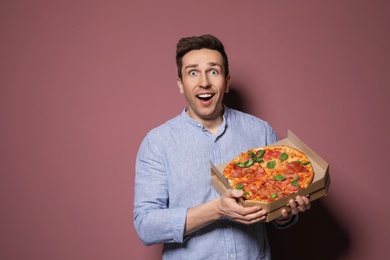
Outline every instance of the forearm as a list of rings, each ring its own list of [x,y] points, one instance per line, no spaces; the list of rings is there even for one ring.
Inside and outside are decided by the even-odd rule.
[[[187,235],[223,217],[230,219],[236,222],[248,225],[256,223],[260,221],[264,221],[266,216],[266,211],[257,206],[245,207],[237,203],[237,198],[241,197],[244,191],[228,189],[220,198],[205,203],[187,210],[186,223],[184,235]]]
[[[221,218],[222,215],[219,209],[218,204],[220,199],[216,199],[205,203],[188,209],[187,212],[185,230],[184,235],[187,235],[200,229],[217,220]]]

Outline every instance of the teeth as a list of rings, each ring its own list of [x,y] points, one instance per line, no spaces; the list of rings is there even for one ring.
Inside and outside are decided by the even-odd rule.
[[[208,98],[212,97],[212,94],[201,94],[199,95],[198,96],[198,97],[203,98]]]

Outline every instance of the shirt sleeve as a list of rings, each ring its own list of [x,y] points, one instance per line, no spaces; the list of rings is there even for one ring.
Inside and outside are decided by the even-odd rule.
[[[293,216],[290,221],[283,225],[280,225],[274,221],[271,221],[274,226],[279,229],[285,229],[290,227],[296,223],[297,223],[298,219],[298,214],[297,214]]]
[[[267,145],[269,145],[273,143],[278,141],[279,139],[272,127],[267,123],[266,122],[267,136]]]
[[[142,242],[146,245],[150,245],[160,243],[170,243],[175,242],[179,243],[183,242],[183,237],[186,218],[187,208],[169,208],[169,202],[168,183],[166,171],[162,154],[151,138],[147,135],[141,144],[136,160],[136,171],[134,193],[134,226]]]

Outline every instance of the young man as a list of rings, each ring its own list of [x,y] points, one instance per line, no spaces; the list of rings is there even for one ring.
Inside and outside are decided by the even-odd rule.
[[[222,104],[224,94],[229,91],[230,77],[227,57],[222,43],[212,35],[182,38],[177,45],[176,58],[178,69],[177,83],[188,104],[181,114],[149,132],[140,146],[136,161],[136,171],[134,209],[134,224],[140,238],[145,245],[164,243],[163,259],[271,259],[265,224],[266,211],[260,207],[256,206],[244,208],[235,200],[242,196],[244,192],[237,190],[227,190],[221,197],[214,188],[211,181],[210,161],[217,165],[232,159],[241,152],[256,147],[265,146],[277,141],[277,137],[270,125],[261,119],[227,107]],[[296,196],[296,201],[290,200],[291,214],[286,211],[273,223],[280,227],[286,227],[297,221],[296,214],[310,208],[310,201],[305,197]]]

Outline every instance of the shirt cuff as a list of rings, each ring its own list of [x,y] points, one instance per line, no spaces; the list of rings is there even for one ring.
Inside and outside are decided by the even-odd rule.
[[[297,224],[298,218],[298,214],[294,215],[293,215],[290,221],[282,225],[278,224],[276,221],[272,221],[272,223],[276,228],[281,229],[285,229],[295,224],[296,222]]]
[[[178,243],[182,243],[184,240],[184,234],[186,222],[187,208],[181,208],[175,210],[175,217],[172,217],[171,219],[171,223],[173,236],[173,240]]]

